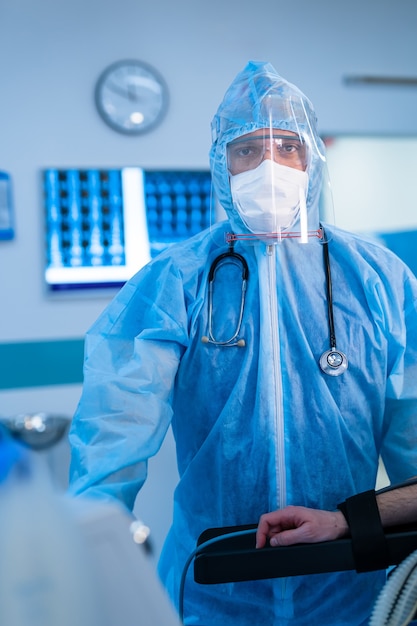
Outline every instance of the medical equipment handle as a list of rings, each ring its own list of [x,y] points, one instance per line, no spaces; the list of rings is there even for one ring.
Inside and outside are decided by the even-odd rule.
[[[356,569],[350,537],[333,541],[310,544],[297,544],[291,546],[255,549],[255,538],[257,525],[227,527],[206,529],[199,537],[197,545],[217,536],[219,540],[210,545],[197,554],[194,561],[194,580],[201,584],[211,584],[254,580],[340,571]],[[417,522],[406,526],[392,528],[385,531],[389,556],[390,565],[396,565],[403,561],[411,552],[417,549]],[[237,537],[227,537],[228,533],[252,528],[253,532]]]

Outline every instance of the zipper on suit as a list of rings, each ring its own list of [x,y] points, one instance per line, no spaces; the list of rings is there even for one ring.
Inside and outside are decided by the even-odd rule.
[[[283,406],[282,379],[280,353],[280,344],[277,293],[276,270],[276,249],[274,245],[267,246],[269,292],[270,320],[271,326],[273,379],[275,384],[274,391],[275,417],[276,439],[276,456],[275,465],[277,492],[277,506],[282,509],[286,504],[286,478],[285,455],[284,423]]]

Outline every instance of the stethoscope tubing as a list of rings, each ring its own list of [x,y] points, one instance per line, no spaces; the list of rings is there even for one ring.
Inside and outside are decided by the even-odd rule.
[[[328,241],[326,235],[324,228],[322,226],[323,242],[323,254],[326,282],[326,288],[327,306],[329,333],[330,350],[325,351],[321,356],[319,360],[319,365],[323,372],[331,376],[338,376],[344,373],[348,367],[348,360],[345,354],[339,350],[337,348],[334,318],[333,293],[331,271],[331,267]]]
[[[208,275],[208,335],[202,337],[202,342],[221,347],[242,347],[246,346],[244,338],[238,338],[241,328],[245,303],[247,284],[249,277],[249,268],[246,260],[241,254],[234,252],[234,241],[230,241],[228,251],[217,256],[211,264]],[[242,266],[242,278],[241,301],[236,331],[230,338],[224,341],[216,340],[213,334],[213,295],[215,276],[220,264],[224,261],[231,261]],[[325,271],[327,310],[330,349],[325,351],[319,359],[319,365],[323,372],[331,376],[340,376],[348,367],[348,361],[346,355],[337,348],[334,317],[333,294],[329,247],[324,228],[320,227],[323,239],[323,259]]]
[[[238,339],[243,317],[247,283],[249,276],[249,269],[246,259],[241,255],[235,252],[232,245],[231,245],[228,251],[216,257],[210,267],[208,278],[208,288],[209,292],[208,297],[208,336],[202,336],[202,343],[209,343],[223,347],[244,347],[246,342],[242,339]],[[219,341],[214,338],[213,331],[213,293],[215,276],[218,268],[223,261],[230,261],[235,264],[240,264],[242,269],[241,301],[238,320],[235,333],[227,340],[223,341]]]

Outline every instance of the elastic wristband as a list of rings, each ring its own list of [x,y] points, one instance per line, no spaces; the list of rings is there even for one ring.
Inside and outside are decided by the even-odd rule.
[[[390,556],[376,500],[375,490],[370,490],[351,497],[347,499],[343,504],[338,505],[338,509],[342,512],[346,519],[350,529],[353,555],[357,572],[364,572],[385,569],[390,565]]]

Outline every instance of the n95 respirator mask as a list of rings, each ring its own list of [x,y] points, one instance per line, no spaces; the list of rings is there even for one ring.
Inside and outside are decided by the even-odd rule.
[[[234,205],[245,225],[254,233],[276,233],[289,228],[294,224],[298,217],[300,206],[305,207],[305,201],[308,185],[308,176],[306,172],[290,167],[282,165],[270,159],[265,159],[259,166],[251,170],[245,171],[230,177],[231,192]]]

